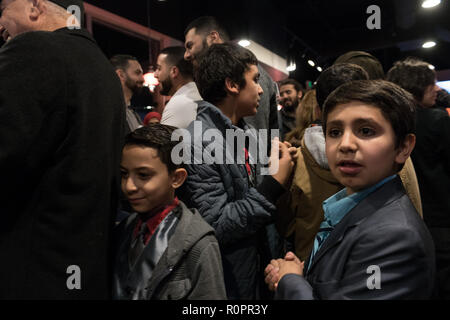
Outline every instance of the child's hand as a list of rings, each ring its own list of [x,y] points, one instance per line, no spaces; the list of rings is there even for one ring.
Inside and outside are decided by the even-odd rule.
[[[272,141],[271,155],[270,160],[269,171],[274,179],[278,181],[280,184],[285,185],[288,181],[291,174],[294,166],[294,162],[291,155],[290,151],[288,147],[285,143],[280,143],[277,137]]]
[[[301,262],[300,259],[291,252],[288,252],[284,259],[271,260],[270,264],[268,264],[264,271],[265,281],[271,291],[275,291],[277,289],[278,283],[283,276],[287,274],[297,274],[303,276],[304,262]]]

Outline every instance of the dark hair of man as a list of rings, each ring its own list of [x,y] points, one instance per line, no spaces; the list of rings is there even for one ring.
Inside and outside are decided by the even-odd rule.
[[[396,136],[395,145],[395,149],[402,145],[407,135],[411,133],[415,133],[415,122],[416,102],[411,94],[397,85],[388,81],[380,80],[358,80],[345,83],[332,92],[326,100],[324,105],[323,118],[323,131],[326,138],[326,123],[329,113],[338,105],[345,104],[357,101],[380,109],[383,115],[390,123]]]
[[[191,29],[195,28],[195,33],[206,37],[210,32],[214,31],[218,32],[220,36],[224,42],[228,42],[230,39],[228,34],[225,29],[218,21],[215,17],[209,16],[203,16],[196,19],[189,24],[186,28],[184,34],[185,36]]]
[[[384,79],[384,71],[382,66],[380,62],[377,58],[370,54],[366,52],[362,51],[350,51],[342,55],[337,58],[334,64],[345,63],[350,63],[358,65],[364,69],[368,74],[370,80]]]
[[[322,111],[324,103],[329,94],[335,90],[336,88],[345,83],[354,80],[368,80],[369,78],[368,74],[364,69],[357,65],[348,63],[342,63],[333,65],[323,71],[317,80],[316,89],[316,97],[318,104]]]
[[[171,141],[172,132],[177,128],[170,126],[157,123],[152,123],[137,129],[126,136],[124,146],[128,146],[133,145],[152,148],[156,150],[157,154],[161,161],[163,163],[167,166],[168,172],[171,173],[181,166],[173,163],[171,155],[173,149],[180,141]]]
[[[422,101],[426,89],[429,85],[433,85],[436,80],[436,72],[430,68],[430,64],[417,58],[410,57],[401,61],[397,61],[387,74],[387,80],[395,83],[411,93],[418,102]]]
[[[223,100],[227,95],[225,88],[225,81],[228,77],[242,89],[246,84],[244,73],[249,70],[251,65],[257,65],[258,61],[255,55],[250,51],[236,44],[230,43],[214,44],[209,48],[199,62],[199,67],[194,70],[196,82],[200,93],[204,100],[214,104]]]
[[[174,46],[170,47],[166,47],[159,53],[167,55],[166,60],[167,64],[171,66],[176,66],[179,70],[183,77],[189,78],[193,78],[193,67],[191,62],[184,59],[185,48],[181,46]]]
[[[295,79],[287,78],[289,79],[282,80],[279,84],[279,86],[280,88],[285,85],[289,85],[289,84],[294,86],[295,90],[298,92],[303,90],[303,86],[297,81]]]
[[[110,58],[110,61],[113,66],[115,70],[120,69],[125,70],[128,68],[130,59],[131,60],[136,61],[138,61],[136,57],[130,55],[126,55],[118,54],[119,55],[114,55],[114,56]]]

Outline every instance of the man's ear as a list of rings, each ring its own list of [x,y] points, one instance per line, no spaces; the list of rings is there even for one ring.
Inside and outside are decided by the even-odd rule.
[[[300,90],[299,90],[297,95],[299,100],[303,97],[303,92]]]
[[[413,134],[408,134],[405,138],[403,144],[399,146],[395,160],[395,162],[401,164],[405,163],[408,158],[413,150],[415,146],[416,140],[416,136]]]
[[[172,66],[170,69],[170,73],[169,73],[171,78],[173,79],[177,77],[178,77],[178,76],[180,72],[179,73],[179,68],[176,66]]]
[[[121,81],[124,82],[126,80],[126,76],[124,70],[120,69],[116,69],[115,71]]]
[[[210,45],[215,44],[223,43],[223,41],[220,35],[217,31],[214,30],[210,32],[206,38],[206,39],[208,46],[212,46]]]
[[[239,94],[240,90],[239,85],[234,82],[234,81],[229,78],[226,78],[225,81],[225,90],[231,94],[235,94],[233,95]]]
[[[46,8],[43,0],[30,0],[29,14],[29,18],[33,21],[36,21]]]
[[[185,181],[187,177],[187,173],[186,169],[182,168],[177,168],[171,175],[172,183],[172,187],[175,189],[179,188],[184,182]]]

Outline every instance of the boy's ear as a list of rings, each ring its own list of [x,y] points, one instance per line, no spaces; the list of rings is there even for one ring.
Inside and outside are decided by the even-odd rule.
[[[239,85],[234,82],[234,81],[229,78],[226,78],[225,81],[225,87],[226,91],[230,93],[231,94],[239,94],[240,90]]]
[[[172,187],[175,189],[179,188],[184,182],[185,181],[187,177],[187,173],[186,169],[182,168],[177,168],[172,174]]]
[[[402,145],[400,145],[397,151],[397,155],[395,159],[396,163],[402,164],[405,163],[408,158],[413,150],[415,146],[416,140],[416,136],[413,134],[408,134],[405,139]]]

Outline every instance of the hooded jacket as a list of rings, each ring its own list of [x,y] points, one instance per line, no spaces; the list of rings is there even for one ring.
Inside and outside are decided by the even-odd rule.
[[[179,205],[161,222],[133,268],[128,266],[128,252],[133,231],[138,219],[136,212],[118,226],[116,232],[117,247],[113,287],[113,297],[117,299],[150,300],[207,300],[226,299],[221,260],[219,249],[213,230],[202,218],[197,211],[192,212],[180,201]],[[160,247],[167,235],[168,240],[167,245]]]

